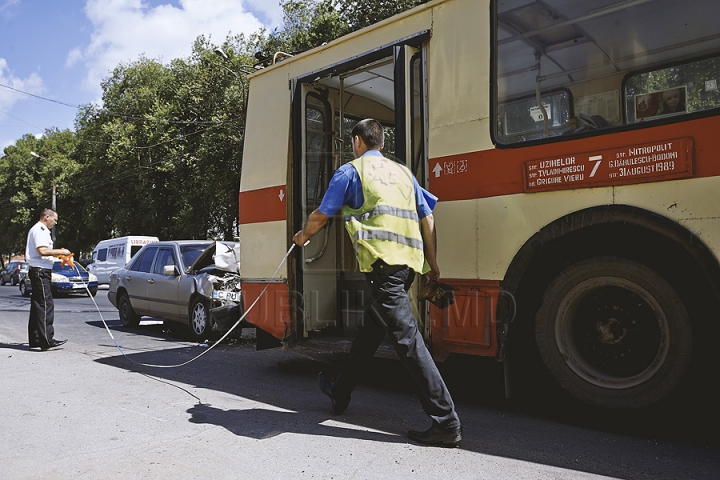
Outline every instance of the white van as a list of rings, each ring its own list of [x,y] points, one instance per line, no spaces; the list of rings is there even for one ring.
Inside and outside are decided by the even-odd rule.
[[[104,240],[98,243],[93,251],[91,263],[87,266],[87,270],[97,276],[99,284],[108,284],[110,275],[113,271],[126,265],[135,254],[146,244],[159,241],[158,237],[148,236],[127,236]]]

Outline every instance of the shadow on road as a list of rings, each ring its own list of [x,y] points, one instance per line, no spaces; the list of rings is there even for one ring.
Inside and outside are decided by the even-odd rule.
[[[702,426],[697,422],[704,414],[676,404],[645,412],[606,412],[578,405],[566,398],[539,396],[531,402],[510,402],[504,399],[501,372],[497,364],[487,359],[455,360],[440,367],[456,402],[465,429],[462,449],[483,454],[620,478],[645,479],[681,478],[694,479],[715,478],[720,468],[719,443],[697,441],[710,429],[709,417]],[[155,369],[137,365],[117,356],[96,361],[168,381],[218,391],[258,403],[244,409],[225,409],[205,403],[197,390],[198,404],[188,410],[190,422],[218,425],[237,435],[261,440],[285,433],[331,436],[381,442],[410,442],[402,436],[410,428],[426,428],[428,422],[414,393],[414,386],[397,360],[374,358],[355,393],[348,409],[342,416],[333,416],[328,399],[317,388],[317,372],[338,370],[345,358],[344,354],[296,348],[288,352],[273,350],[255,352],[252,344],[220,345],[206,357],[181,368]],[[182,347],[128,355],[135,361],[150,364],[175,364],[187,361],[203,351],[196,347]],[[165,342],[173,339],[155,329],[141,328],[142,335],[156,335]]]

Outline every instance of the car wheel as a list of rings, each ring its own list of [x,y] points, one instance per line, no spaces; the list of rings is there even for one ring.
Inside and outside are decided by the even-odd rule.
[[[189,329],[190,335],[194,341],[201,342],[208,338],[212,326],[209,312],[203,298],[197,298],[191,305],[189,319]]]
[[[96,289],[92,289],[90,290],[89,291],[91,296],[96,296],[97,292],[97,290]]]
[[[0,285],[4,286],[6,283],[5,279],[3,278],[5,277],[1,277],[0,280]]]
[[[28,290],[26,286],[26,284],[23,280],[23,282],[21,282],[19,288],[20,292],[23,297],[27,297],[30,296],[30,292]]]
[[[11,285],[13,286],[17,285],[18,282],[16,278],[13,277],[11,281]]]
[[[134,311],[130,303],[129,298],[127,294],[121,294],[118,304],[119,315],[121,324],[125,327],[132,327],[138,325],[141,317]]]

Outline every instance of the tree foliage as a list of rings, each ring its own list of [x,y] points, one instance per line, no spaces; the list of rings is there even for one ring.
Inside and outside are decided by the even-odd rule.
[[[50,129],[39,139],[27,134],[6,149],[0,159],[0,253],[4,256],[23,252],[27,233],[43,208],[51,206],[53,181],[57,184],[58,244],[79,253],[89,251],[101,239],[124,235],[154,235],[164,239],[197,238],[232,238],[236,233],[247,86],[246,72],[261,59],[270,60],[277,51],[292,54],[318,46],[424,2],[419,0],[280,0],[285,15],[282,28],[271,33],[261,30],[251,35],[231,35],[219,46],[202,36],[193,43],[191,56],[165,63],[143,57],[117,67],[102,83],[102,103],[81,106],[76,117],[75,131]],[[214,51],[219,48],[226,54],[224,59]],[[31,150],[43,158],[31,156]]]

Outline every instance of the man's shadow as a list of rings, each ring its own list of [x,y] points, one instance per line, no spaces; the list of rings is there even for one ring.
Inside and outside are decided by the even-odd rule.
[[[362,440],[398,443],[408,443],[407,439],[400,435],[381,431],[358,428],[346,428],[341,425],[322,425],[328,419],[327,415],[317,414],[310,412],[293,412],[255,408],[240,410],[225,410],[206,404],[198,403],[186,411],[191,415],[189,422],[197,424],[208,424],[221,426],[236,435],[261,440],[271,438],[284,433],[294,433],[358,439]]]

